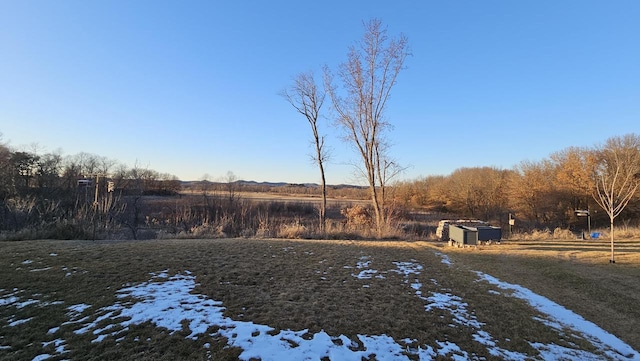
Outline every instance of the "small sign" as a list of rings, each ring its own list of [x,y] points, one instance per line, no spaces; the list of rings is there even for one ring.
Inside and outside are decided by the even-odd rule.
[[[577,217],[585,217],[589,216],[589,211],[587,210],[575,210],[574,212]]]
[[[509,225],[513,226],[514,224],[515,226],[515,219],[509,219]]]

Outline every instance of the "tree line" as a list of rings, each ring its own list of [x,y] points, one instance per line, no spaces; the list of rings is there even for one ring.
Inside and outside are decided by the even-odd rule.
[[[105,157],[87,153],[80,153],[73,155],[64,155],[60,152],[39,153],[37,145],[31,150],[15,150],[0,142],[0,231],[18,232],[23,229],[36,227],[63,233],[63,238],[89,238],[86,232],[88,224],[96,228],[99,224],[102,229],[108,228],[116,223],[134,226],[136,222],[136,206],[140,197],[144,195],[166,195],[177,194],[180,190],[180,181],[176,176],[162,173],[136,165],[130,167]],[[135,219],[129,219],[131,211]]]
[[[537,161],[522,161],[512,169],[501,169],[490,167],[459,168],[447,176],[429,176],[416,180],[397,183],[394,188],[394,196],[397,203],[407,207],[448,212],[467,217],[477,218],[505,225],[509,214],[515,215],[520,226],[526,229],[582,227],[586,221],[578,217],[588,213],[591,218],[609,225],[611,230],[612,256],[613,261],[614,220],[620,216],[626,222],[637,221],[640,214],[640,198],[638,192],[640,184],[640,136],[634,133],[610,138],[603,144],[590,147],[570,147],[551,154],[548,158]]]
[[[312,130],[314,149],[312,157],[319,168],[323,201],[320,212],[319,227],[324,229],[326,198],[324,164],[329,157],[324,137],[318,130],[321,109],[327,96],[330,100],[333,125],[342,131],[344,139],[352,146],[359,160],[355,167],[367,185],[376,234],[379,239],[391,228],[394,215],[399,205],[435,209],[503,223],[506,214],[517,214],[530,227],[550,226],[569,227],[576,222],[575,217],[600,210],[608,219],[611,231],[611,261],[614,262],[614,219],[619,216],[636,217],[637,190],[640,184],[640,139],[634,134],[610,138],[604,145],[591,148],[568,148],[538,162],[524,161],[512,170],[501,170],[488,167],[459,169],[446,177],[429,177],[413,182],[401,182],[392,187],[391,181],[404,169],[391,155],[387,132],[391,124],[385,115],[387,104],[407,57],[411,55],[406,36],[389,37],[386,28],[378,18],[363,23],[365,32],[361,40],[349,47],[346,60],[335,69],[325,65],[323,69],[323,88],[318,85],[311,71],[298,74],[290,87],[282,91],[282,95],[308,122]]]

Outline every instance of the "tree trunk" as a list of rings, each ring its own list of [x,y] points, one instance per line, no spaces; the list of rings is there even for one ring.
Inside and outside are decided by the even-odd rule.
[[[380,203],[378,197],[377,191],[375,185],[374,186],[370,186],[370,190],[375,219],[376,227],[376,232],[377,238],[382,238],[382,232],[383,218],[382,211],[380,208]]]
[[[610,263],[615,263],[614,250],[614,219],[612,218],[610,218],[610,231],[611,237],[610,235],[611,251],[611,256]]]
[[[321,175],[322,200],[319,218],[319,224],[321,232],[324,233],[326,228],[326,207],[327,201],[326,182],[323,164],[320,160],[318,163]],[[318,147],[318,159],[321,159],[321,151]]]

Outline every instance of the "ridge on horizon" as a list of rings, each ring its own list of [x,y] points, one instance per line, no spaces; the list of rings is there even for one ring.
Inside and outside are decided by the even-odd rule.
[[[261,181],[261,182],[250,180],[236,180],[231,183],[243,185],[260,185],[272,187],[296,186],[305,187],[318,187],[321,186],[317,183],[302,183],[280,182],[275,182]],[[352,188],[364,188],[364,186],[355,185],[351,184],[327,184],[327,187]],[[180,182],[183,184],[192,184],[196,183],[203,182],[203,180],[193,180],[189,181],[185,181],[181,180]],[[220,181],[214,181],[204,180],[205,181],[211,184],[225,184],[228,182]]]

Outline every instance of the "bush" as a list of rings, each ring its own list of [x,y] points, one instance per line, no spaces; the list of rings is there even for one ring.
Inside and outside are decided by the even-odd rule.
[[[576,237],[576,234],[568,229],[556,228],[553,232],[552,238],[555,239],[572,239]]]
[[[58,221],[56,222],[47,223],[36,226],[34,225],[28,227],[24,227],[14,232],[3,232],[0,236],[0,240],[15,241],[25,240],[48,239],[68,240],[77,239],[93,239],[93,231],[91,227],[83,225],[83,224],[70,221]]]
[[[309,238],[309,234],[306,227],[298,222],[292,224],[283,224],[280,228],[277,237],[282,238],[294,239],[295,238]]]
[[[353,206],[345,208],[341,210],[341,214],[347,219],[347,225],[352,226],[360,226],[371,225],[372,221],[372,218],[367,208],[357,204]]]

